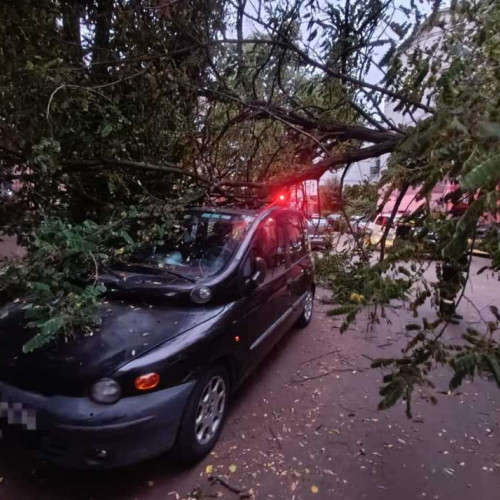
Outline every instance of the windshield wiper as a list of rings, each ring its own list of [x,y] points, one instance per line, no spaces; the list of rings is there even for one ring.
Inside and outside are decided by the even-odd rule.
[[[163,269],[162,267],[161,271],[180,278],[188,281],[194,283],[196,283],[196,280],[180,273],[175,272],[167,269]]]
[[[126,265],[129,266],[137,268],[142,268],[148,270],[153,270],[158,271],[161,273],[166,273],[196,284],[196,280],[194,279],[177,272],[166,269],[153,266],[148,266],[144,264],[131,263]]]
[[[103,265],[102,268],[104,271],[119,279],[122,279],[122,275],[121,277],[117,272],[114,271],[109,267],[105,265]]]

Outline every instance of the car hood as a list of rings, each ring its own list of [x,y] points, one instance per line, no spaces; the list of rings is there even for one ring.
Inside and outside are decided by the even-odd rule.
[[[114,301],[110,301],[102,305],[100,313],[102,325],[90,334],[64,338],[28,354],[22,353],[22,346],[34,335],[34,331],[27,328],[22,309],[18,305],[10,308],[8,315],[0,321],[0,380],[27,390],[32,390],[46,395],[55,394],[80,395],[85,393],[91,383],[100,378],[111,375],[119,367],[149,350],[201,324],[224,311],[224,306],[212,307],[197,307],[166,305],[140,306]]]

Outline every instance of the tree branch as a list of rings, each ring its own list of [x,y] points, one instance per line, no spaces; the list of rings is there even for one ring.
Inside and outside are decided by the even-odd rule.
[[[398,140],[390,140],[385,142],[369,147],[352,150],[338,156],[329,158],[321,161],[310,168],[294,174],[288,175],[267,184],[266,188],[271,191],[289,185],[295,184],[306,180],[317,179],[323,175],[326,171],[335,167],[339,167],[348,163],[360,161],[365,159],[377,157],[393,151],[398,143]]]
[[[81,170],[103,167],[114,167],[135,168],[156,171],[188,177],[204,184],[212,185],[214,189],[225,187],[246,188],[260,190],[262,198],[278,189],[312,179],[318,179],[328,170],[345,164],[379,156],[393,151],[399,141],[393,139],[370,147],[351,150],[343,154],[322,160],[310,168],[291,174],[280,177],[270,182],[250,182],[230,180],[213,181],[197,173],[184,170],[173,163],[165,162],[162,166],[149,163],[129,160],[109,159],[77,160],[62,162],[70,171]]]
[[[293,51],[312,66],[323,71],[333,78],[347,82],[362,88],[366,88],[375,91],[399,101],[405,102],[415,107],[432,114],[434,113],[434,109],[418,101],[411,99],[391,90],[378,85],[369,83],[333,70],[326,65],[312,58],[303,50],[298,47],[294,44],[288,41],[256,38],[257,39],[247,39],[243,40],[233,39],[214,40],[205,42],[205,45],[236,44],[259,44],[276,45]]]

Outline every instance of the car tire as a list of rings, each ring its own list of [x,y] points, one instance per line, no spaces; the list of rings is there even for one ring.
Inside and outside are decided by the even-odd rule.
[[[220,435],[228,409],[230,386],[227,371],[221,366],[214,366],[205,372],[196,383],[189,397],[182,417],[177,436],[175,450],[177,455],[186,463],[197,463],[212,450]]]
[[[304,328],[308,326],[311,321],[313,312],[314,300],[314,289],[312,286],[307,293],[302,312],[295,325],[298,328]]]

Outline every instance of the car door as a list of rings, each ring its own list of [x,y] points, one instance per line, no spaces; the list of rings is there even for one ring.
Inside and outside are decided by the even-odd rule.
[[[288,310],[290,306],[290,291],[287,287],[285,239],[285,229],[275,217],[271,216],[261,222],[260,226],[256,232],[246,259],[242,262],[242,271],[243,275],[252,273],[251,260],[260,257],[266,262],[267,270],[264,281],[253,290],[247,292],[240,308],[242,314],[238,321],[238,331],[243,333],[239,336],[248,356],[249,365],[253,365],[259,362],[273,346],[282,328]]]
[[[294,314],[302,310],[303,302],[306,293],[313,284],[313,264],[307,249],[305,220],[301,214],[297,212],[286,212],[284,216],[283,224],[285,229],[285,236],[288,258],[288,264],[286,274],[287,288],[289,292],[289,296],[290,306],[293,310]]]

